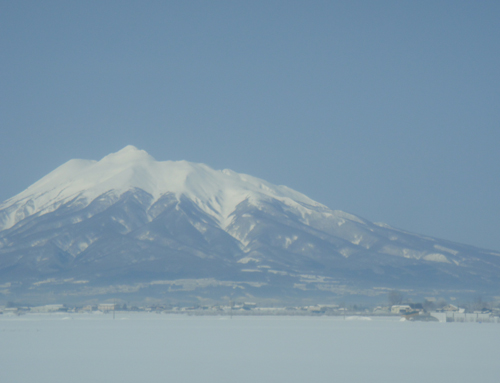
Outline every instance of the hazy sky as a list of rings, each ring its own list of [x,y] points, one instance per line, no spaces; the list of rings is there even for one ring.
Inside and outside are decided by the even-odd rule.
[[[490,1],[208,1],[0,1],[0,200],[8,199],[71,158],[99,159],[130,144],[146,150],[158,160],[185,160],[205,163],[216,169],[228,168],[293,188],[326,205],[411,231],[500,251],[500,1]]]

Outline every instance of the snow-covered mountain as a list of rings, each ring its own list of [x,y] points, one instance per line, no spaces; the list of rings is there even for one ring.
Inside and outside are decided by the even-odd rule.
[[[203,164],[196,164],[183,161],[172,161],[158,162],[146,152],[130,145],[117,152],[104,157],[101,161],[83,160],[70,160],[18,195],[4,202],[0,207],[2,214],[0,221],[0,230],[8,229],[25,218],[35,214],[40,215],[52,212],[62,205],[70,203],[83,207],[88,206],[93,200],[105,194],[114,202],[125,193],[135,189],[141,189],[152,197],[150,204],[154,203],[167,193],[172,193],[178,199],[182,196],[191,200],[204,212],[211,216],[224,228],[231,222],[231,216],[237,205],[246,200],[252,203],[262,200],[275,199],[298,209],[303,205],[318,208],[325,207],[303,195],[284,186],[276,186],[251,176],[236,173],[230,170],[216,171]]]
[[[493,294],[500,286],[500,254],[468,246],[409,233],[381,224],[375,224],[353,215],[329,208],[285,186],[277,186],[257,178],[227,170],[217,171],[205,165],[181,161],[158,162],[144,151],[128,146],[98,161],[70,160],[25,190],[0,205],[0,293],[37,297],[52,293],[55,297],[64,294],[75,299],[97,295],[152,296],[164,299],[188,295],[215,298],[239,295],[254,298],[323,298],[351,294],[369,296],[386,293],[388,289],[405,289],[411,294],[445,291],[455,295],[467,292]]]

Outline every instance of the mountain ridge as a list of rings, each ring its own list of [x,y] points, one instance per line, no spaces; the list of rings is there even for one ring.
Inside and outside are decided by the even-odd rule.
[[[414,294],[430,294],[440,290],[456,295],[471,293],[497,294],[500,283],[500,253],[395,229],[383,223],[375,223],[339,210],[333,210],[292,189],[229,170],[214,170],[206,165],[180,161],[157,161],[144,151],[128,146],[99,160],[70,160],[20,193],[0,205],[0,285],[8,286],[7,293],[29,294],[81,297],[110,294],[164,297],[202,297],[214,299],[239,293],[249,297],[264,297],[276,299],[327,299],[348,295],[379,296],[389,289],[403,289]]]
[[[251,185],[249,197],[256,197],[260,195],[269,195],[275,198],[293,198],[301,202],[315,206],[324,206],[285,186],[276,186],[252,176],[237,173],[228,169],[217,171],[203,164],[197,164],[184,161],[168,161],[158,162],[146,152],[129,145],[118,152],[110,154],[99,161],[77,159],[68,161],[29,187],[24,191],[0,204],[0,212],[10,208],[9,214],[0,218],[0,230],[8,229],[27,216],[38,213],[49,212],[59,204],[75,198],[85,198],[88,203],[102,194],[112,191],[118,196],[133,188],[139,188],[151,194],[156,202],[166,192],[172,192],[179,196],[187,193],[191,198],[200,202],[205,211],[213,211],[221,215],[221,219],[226,218],[243,199],[241,195],[241,184]],[[220,209],[219,198],[225,198],[225,202],[229,205],[226,209]],[[220,194],[222,184],[228,191],[226,195]],[[63,177],[63,181],[57,180]]]

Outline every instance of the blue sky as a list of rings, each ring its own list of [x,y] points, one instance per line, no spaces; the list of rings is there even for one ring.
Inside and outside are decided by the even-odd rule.
[[[406,230],[500,251],[500,22],[499,1],[377,1],[189,1],[74,1],[0,1],[0,200],[10,198],[70,158],[98,159],[131,143],[159,159],[203,162],[217,169],[228,168],[291,187],[330,207],[354,213],[373,221],[381,221]]]

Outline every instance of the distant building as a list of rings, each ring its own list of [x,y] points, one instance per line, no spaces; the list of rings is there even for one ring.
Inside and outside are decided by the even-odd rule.
[[[114,303],[103,303],[98,305],[98,310],[105,312],[108,311],[113,311],[116,309],[117,305]]]
[[[338,306],[340,305],[332,304],[319,304],[318,306],[326,309],[327,310],[334,310],[340,307]]]
[[[435,317],[441,322],[477,322],[496,323],[500,323],[500,318],[494,316],[489,313],[462,313],[454,311],[446,311],[444,312],[431,312],[431,316]]]
[[[67,308],[62,304],[50,304],[52,305],[47,305],[34,307],[30,308],[30,312],[39,313],[46,313],[62,311],[67,311]]]
[[[324,306],[316,305],[318,306],[310,306],[308,307],[308,311],[312,313],[317,313],[317,314],[321,313],[325,313],[326,309]]]
[[[394,305],[392,306],[391,307],[391,313],[396,314],[400,314],[404,312],[412,310],[410,305]]]
[[[424,309],[422,304],[420,303],[409,303],[409,307],[410,306],[412,310],[423,311]]]

